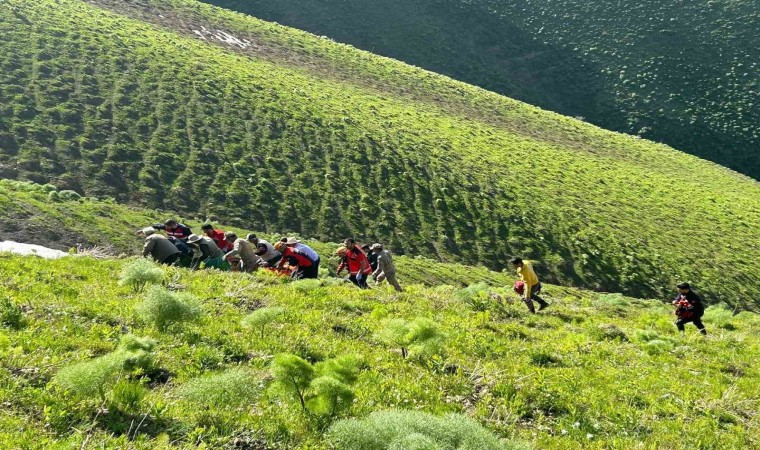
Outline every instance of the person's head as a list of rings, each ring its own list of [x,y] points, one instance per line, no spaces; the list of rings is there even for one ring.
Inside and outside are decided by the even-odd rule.
[[[228,242],[233,243],[238,239],[237,235],[233,232],[229,232],[225,233],[225,238]]]
[[[383,250],[383,245],[380,243],[376,243],[371,246],[371,250],[375,252],[376,253],[381,253]]]
[[[192,234],[188,237],[187,242],[187,243],[191,244],[195,244],[199,243],[202,239],[201,236],[194,234]]]
[[[515,267],[522,267],[523,265],[523,260],[519,257],[513,257],[510,261],[511,264]]]
[[[284,244],[290,247],[293,247],[300,243],[300,241],[294,237],[289,237],[287,238],[283,238],[282,242],[286,243]]]
[[[286,244],[287,238],[285,241],[281,240],[275,243],[274,246],[275,250],[282,252],[286,248]]]
[[[167,229],[173,230],[178,227],[178,223],[176,220],[170,219],[166,221],[165,222],[164,224]]]
[[[361,248],[365,253],[369,253],[371,249],[371,246],[368,244],[363,244]]]
[[[689,283],[684,282],[677,285],[677,288],[680,294],[684,294],[688,293],[691,289],[691,287]]]
[[[258,245],[259,241],[259,240],[256,235],[251,233],[247,235],[246,240],[255,245]]]
[[[147,237],[152,235],[155,234],[156,230],[154,227],[150,226],[142,229],[138,231],[138,235],[143,237]]]
[[[257,243],[256,246],[255,254],[259,256],[264,255],[268,250],[266,244],[262,243]]]
[[[348,238],[344,240],[344,246],[349,250],[353,250],[356,244],[355,243],[354,239],[350,238]]]
[[[214,228],[212,224],[207,224],[204,224],[201,228],[204,234],[208,236],[211,236],[214,230]]]
[[[335,255],[342,258],[342,257],[346,256],[347,248],[344,246],[342,246],[335,250]]]

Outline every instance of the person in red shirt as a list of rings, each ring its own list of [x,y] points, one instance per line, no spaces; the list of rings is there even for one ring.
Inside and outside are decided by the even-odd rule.
[[[202,230],[205,235],[213,240],[218,247],[225,253],[227,253],[232,250],[233,244],[228,241],[225,237],[225,232],[221,230],[215,229],[212,224],[205,224],[202,226]]]
[[[343,255],[344,259],[338,269],[338,273],[345,267],[348,269],[350,281],[362,289],[368,289],[367,280],[368,275],[372,273],[372,269],[366,254],[362,250],[355,242],[354,239],[349,238],[344,241],[345,254]]]
[[[292,266],[296,266],[296,269],[293,271],[292,278],[297,279],[317,278],[316,274],[309,270],[314,263],[306,254],[294,247],[286,245],[285,242],[280,241],[275,244],[274,248],[281,253],[281,260],[277,267],[278,270],[282,269],[287,262]]]

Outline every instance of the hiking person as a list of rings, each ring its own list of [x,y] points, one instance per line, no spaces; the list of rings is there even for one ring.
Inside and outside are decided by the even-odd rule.
[[[373,272],[373,275],[375,279],[375,284],[379,285],[383,280],[387,280],[390,285],[398,292],[403,292],[403,291],[396,278],[396,268],[389,251],[383,249],[383,245],[380,243],[376,243],[371,246],[372,253],[376,256],[377,266]]]
[[[225,232],[219,229],[215,229],[212,224],[207,223],[202,226],[202,230],[205,235],[213,240],[219,249],[226,253],[232,250],[232,244],[227,241],[225,236]]]
[[[374,252],[369,244],[364,244],[361,248],[367,256],[371,269],[373,273],[377,270],[378,262],[377,263],[378,254]]]
[[[294,245],[288,245],[287,241],[280,241],[275,244],[274,248],[281,253],[281,257],[280,261],[277,265],[277,270],[282,270],[286,263],[296,267],[291,276],[295,279],[314,279],[318,278],[318,274],[312,270],[315,263],[312,259]]]
[[[281,240],[286,246],[294,248],[307,257],[312,261],[312,265],[306,269],[304,278],[318,278],[319,274],[319,267],[321,260],[317,252],[307,245],[302,243],[294,237],[283,238]]]
[[[179,249],[166,237],[156,233],[155,227],[146,227],[138,232],[138,235],[145,237],[145,241],[142,253],[143,257],[151,256],[157,262],[161,264],[172,265],[176,263],[180,255]]]
[[[192,258],[194,256],[191,248],[187,244],[187,240],[192,233],[191,229],[185,225],[180,223],[173,219],[169,219],[164,222],[164,224],[156,224],[152,226],[157,230],[163,230],[166,234],[168,238],[178,249],[181,253]]]
[[[549,304],[537,295],[541,292],[541,285],[531,263],[524,261],[518,257],[513,257],[510,261],[524,284],[522,297],[528,308],[531,313],[535,313],[536,311],[533,303],[534,299],[539,305],[539,311],[549,306]]]
[[[346,250],[345,257],[346,263],[349,273],[349,280],[354,284],[362,289],[368,289],[367,278],[372,272],[367,256],[351,237],[344,240],[344,246]]]
[[[704,305],[701,298],[691,288],[690,283],[682,283],[677,285],[679,294],[672,302],[676,308],[675,313],[677,319],[675,323],[679,331],[685,333],[685,324],[692,322],[703,336],[707,334],[705,327],[701,320],[704,313]]]
[[[225,253],[217,246],[213,239],[207,236],[201,236],[193,234],[188,238],[188,244],[197,247],[201,254],[199,258],[200,262],[204,264],[205,268],[210,268],[223,269],[225,264],[227,264],[223,259]]]
[[[240,257],[239,270],[251,273],[250,272],[257,270],[260,258],[255,253],[255,248],[251,243],[244,239],[240,238],[233,232],[227,232],[225,235],[226,240],[232,244],[232,249],[223,256],[223,260],[227,261],[231,258],[236,257]]]
[[[255,254],[262,260],[260,263],[263,267],[275,267],[280,262],[282,255],[279,251],[274,248],[274,246],[265,240],[261,239],[257,239],[256,248]],[[250,243],[252,239],[248,239]]]

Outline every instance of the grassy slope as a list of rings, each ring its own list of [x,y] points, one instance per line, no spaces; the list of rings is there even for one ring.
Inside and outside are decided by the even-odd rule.
[[[601,130],[452,80],[278,26],[192,2],[95,2],[131,16],[154,21],[168,31],[105,12],[82,2],[67,0],[59,2],[11,2],[1,11],[3,39],[0,129],[3,175],[47,181],[102,197],[110,195],[149,206],[224,218],[226,223],[276,233],[292,231],[326,241],[352,235],[369,240],[382,239],[398,253],[417,254],[502,266],[507,255],[517,253],[542,261],[540,270],[552,280],[594,288],[658,296],[680,279],[695,281],[709,298],[744,303],[757,299],[760,249],[753,233],[760,225],[760,189],[756,182],[662,146]],[[188,40],[170,30],[189,35],[205,26],[210,30],[224,30],[252,44],[236,53],[212,35]]]
[[[478,301],[462,301],[453,288],[410,286],[403,296],[381,288],[368,291],[330,284],[318,288],[310,283],[282,285],[263,275],[194,273],[172,268],[165,279],[201,298],[205,317],[201,322],[163,334],[137,321],[133,309],[142,297],[116,284],[115,276],[126,261],[79,258],[50,261],[0,255],[0,289],[18,305],[24,305],[25,325],[19,329],[0,328],[0,445],[4,448],[52,448],[55,442],[65,447],[126,447],[143,449],[205,446],[219,448],[236,438],[238,443],[264,439],[274,448],[327,449],[320,433],[310,428],[295,406],[265,389],[253,403],[237,408],[188,404],[177,397],[177,388],[203,374],[241,365],[256,369],[265,388],[272,382],[267,376],[271,355],[289,351],[314,361],[345,354],[361,355],[366,364],[355,387],[356,400],[347,414],[354,417],[389,408],[416,409],[438,413],[454,411],[468,414],[501,436],[518,438],[540,448],[576,449],[681,448],[739,449],[760,446],[758,422],[760,327],[757,317],[747,312],[735,317],[708,310],[706,320],[711,335],[703,340],[692,327],[684,338],[675,335],[670,308],[659,303],[547,286],[552,308],[537,316],[528,316],[520,302],[498,305],[484,292]],[[157,365],[171,373],[169,383],[150,383],[146,397],[129,411],[107,399],[104,410],[100,400],[60,392],[50,380],[59,368],[113,350],[123,329],[158,340]],[[384,318],[412,318],[420,316],[436,320],[449,337],[445,359],[429,366],[405,360],[374,337]],[[287,307],[287,316],[269,327],[264,339],[254,338],[238,324],[244,315],[261,305]],[[606,340],[601,325],[618,326],[631,341]],[[646,344],[642,331],[659,340],[659,344]],[[457,367],[451,374],[442,367]]]
[[[756,32],[758,12],[753,1],[692,1],[599,2],[530,0],[431,0],[410,2],[401,0],[310,1],[288,0],[206,0],[210,3],[336,39],[379,54],[393,57],[566,115],[581,116],[602,127],[645,136],[760,178],[759,132],[760,104],[756,101],[760,71],[758,64],[760,41]]]

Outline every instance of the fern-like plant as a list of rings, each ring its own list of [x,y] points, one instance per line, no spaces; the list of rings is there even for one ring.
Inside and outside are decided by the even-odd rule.
[[[400,348],[401,352],[403,358],[407,358],[410,354],[419,359],[440,354],[444,351],[446,336],[439,329],[438,325],[430,319],[422,318],[417,318],[411,321],[407,321],[402,319],[392,319],[386,320],[383,324],[382,330],[378,333],[377,337],[386,344]]]
[[[54,379],[59,386],[84,396],[91,396],[98,395],[101,399],[105,399],[107,390],[118,374],[147,370],[153,365],[153,352],[156,342],[148,338],[140,338],[133,335],[125,335],[116,350],[105,355],[69,366],[59,370]]]
[[[385,411],[372,413],[364,419],[349,419],[340,421],[334,424],[327,433],[327,438],[334,447],[343,450],[509,450],[519,448],[516,444],[501,441],[494,435],[472,419],[461,414],[451,414],[441,417],[418,411]]]
[[[263,388],[261,377],[251,369],[243,367],[236,367],[223,372],[202,376],[189,381],[178,388],[177,393],[180,398],[189,402],[215,408],[226,408],[238,406],[254,401]]]
[[[284,314],[286,310],[280,307],[264,307],[256,310],[242,319],[241,324],[244,328],[258,331],[261,339],[263,339],[266,325],[270,324],[280,316]]]
[[[132,287],[134,292],[141,292],[148,283],[158,283],[164,278],[164,271],[153,262],[145,258],[139,258],[125,266],[122,270],[119,279],[120,284]]]
[[[187,293],[179,293],[171,292],[160,286],[152,286],[147,292],[145,300],[136,307],[136,313],[143,321],[154,326],[160,331],[165,331],[170,327],[174,325],[192,321],[199,319],[201,315],[201,310],[198,299]]]

